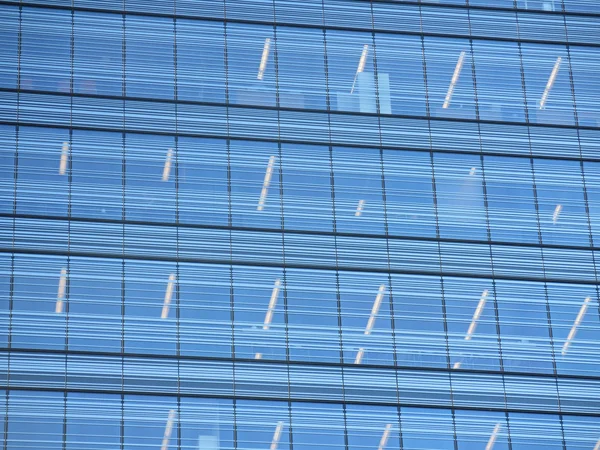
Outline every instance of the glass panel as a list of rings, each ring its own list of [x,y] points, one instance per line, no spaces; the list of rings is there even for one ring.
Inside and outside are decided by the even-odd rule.
[[[426,37],[424,41],[427,76],[427,84],[430,114],[435,117],[475,118],[475,104],[472,67],[473,61],[468,41],[443,38]]]
[[[394,364],[389,293],[389,284],[388,277],[384,275],[340,273],[339,277],[342,320],[342,337],[344,349],[344,361],[348,363],[361,364]]]
[[[321,30],[307,30],[278,27],[277,32],[276,48],[277,52],[277,73],[278,99],[280,107],[319,109],[327,109],[325,74],[324,36]]]
[[[434,277],[392,275],[392,302],[394,318],[395,338],[398,365],[447,367],[447,348],[440,280],[441,279]]]
[[[454,427],[451,410],[443,410],[402,407],[400,413],[402,428],[402,441],[404,450],[421,450],[429,448],[443,450],[455,450]]]
[[[225,72],[224,29],[223,25],[195,20],[177,20],[176,24],[177,34],[177,95],[178,99],[215,102],[225,102]]]
[[[8,424],[6,446],[7,450],[16,450],[36,448],[42,448],[50,450],[59,450],[63,449],[64,393],[36,392],[24,392],[14,391],[9,394],[8,415]]]
[[[295,450],[312,450],[318,448],[326,448],[332,450],[339,450],[346,449],[345,438],[345,424],[343,410],[341,405],[330,404],[300,403],[292,403],[292,412],[293,446]]]
[[[535,243],[539,243],[539,235],[533,187],[533,180],[530,160],[504,157],[485,157],[484,161],[485,167],[485,178],[491,239],[495,241],[505,241]]]
[[[325,147],[286,144],[282,144],[282,158],[281,165],[283,185],[284,214],[285,228],[290,229],[304,229],[324,231],[333,231],[332,179],[329,149]]]
[[[14,266],[13,295],[11,325],[11,343],[12,347],[63,349],[66,343],[66,315],[69,299],[69,266],[66,258],[52,257],[15,255]]]
[[[386,204],[386,212],[389,234],[408,236],[412,235],[432,237],[436,235],[436,222],[433,198],[433,185],[431,163],[431,155],[423,153],[384,150],[384,165]]]
[[[544,286],[538,283],[516,282],[496,280],[496,296],[500,326],[502,355],[505,371],[548,372],[553,372],[553,356],[548,319],[546,295]]]
[[[586,161],[583,163],[583,167],[587,200],[592,238],[593,244],[597,246],[600,238],[600,163]]]
[[[123,136],[119,133],[110,133],[74,130],[73,137],[71,164],[71,215],[83,217],[120,220],[124,215],[123,203]]]
[[[380,80],[378,92],[380,110],[381,114],[408,114],[422,116],[426,115],[425,92],[425,86],[423,74],[423,56],[421,40],[417,37],[396,35],[379,34],[375,36],[377,72]]]
[[[456,431],[458,446],[458,450],[475,450],[485,448],[489,450],[509,450],[509,432],[505,415],[501,413],[492,413],[480,411],[456,411],[455,415]]]
[[[577,107],[578,123],[582,126],[587,126],[600,127],[600,106],[597,101],[600,96],[600,87],[596,81],[594,74],[600,70],[600,52],[598,48],[593,48],[570,47],[570,57]],[[598,26],[597,22],[594,26]]]
[[[286,359],[287,313],[286,288],[285,281],[280,269],[257,268],[247,267],[233,267],[233,286],[235,298],[235,323],[234,327],[235,353],[236,357],[241,358],[270,359]]]
[[[480,157],[467,155],[434,154],[434,172],[436,187],[440,234],[442,237],[487,240],[487,224],[483,188],[483,180]]]
[[[290,442],[291,434],[288,407],[286,403],[247,401],[238,401],[236,404],[236,426],[237,448],[241,450],[248,450],[269,447],[276,438],[277,443],[276,448],[279,450],[288,450],[290,447]]]
[[[376,89],[374,78],[375,74],[373,58],[374,53],[372,36],[366,33],[348,32],[343,32],[328,30],[326,34],[328,78],[327,79],[330,96],[331,109],[342,111],[349,111],[371,113],[377,112],[377,102],[376,92],[382,89]],[[383,75],[379,80],[379,86],[384,87],[390,83]]]
[[[179,302],[179,292],[176,268],[174,264],[155,262],[133,261],[125,261],[125,302],[124,335],[126,352],[141,353],[175,354],[177,346],[177,322]]]
[[[471,368],[499,370],[499,351],[495,312],[496,302],[493,284],[489,280],[445,278],[443,286],[447,313],[449,346],[450,350],[450,364],[453,369],[461,369]]]
[[[575,245],[590,246],[590,234],[583,190],[583,181],[580,162],[568,161],[534,160],[534,173],[538,197],[541,230],[543,242],[549,244]]]
[[[519,413],[509,413],[509,422],[511,441],[511,448],[514,450],[527,450],[537,447],[554,450],[563,449],[563,436],[558,416],[525,414]]]
[[[334,183],[336,218],[336,231],[341,232],[362,232],[384,234],[384,210],[382,190],[382,176],[380,152],[375,149],[334,148],[333,156]]]
[[[6,5],[0,7],[0,14],[3,18],[2,24],[0,28],[0,38],[3,44],[0,50],[0,87],[16,88],[17,86],[19,25],[19,9]]]
[[[483,120],[493,120],[516,121],[521,122],[525,121],[524,108],[524,96],[522,87],[520,58],[518,46],[514,43],[505,43],[478,41],[473,41],[473,48],[477,81],[477,93],[479,118]]]
[[[174,27],[172,19],[154,17],[126,16],[125,30],[126,42],[126,59],[125,63],[126,75],[125,85],[127,95],[131,97],[173,98],[175,74],[174,69]],[[152,45],[147,45],[150,40]]]
[[[0,292],[4,292],[0,299],[0,346],[4,347],[8,347],[11,315],[10,302],[14,294],[11,288],[11,278],[13,274],[13,268],[11,255],[2,255],[0,258]]]
[[[277,144],[239,141],[232,141],[230,145],[231,157],[231,197],[232,219],[234,225],[276,228],[281,228],[280,174],[281,164]]]
[[[561,10],[561,0],[517,0],[517,8],[520,8],[532,10],[539,10],[550,11]],[[569,2],[573,0],[565,0]]]
[[[179,343],[181,353],[185,355],[220,356],[230,357],[232,349],[231,273],[228,266],[216,266],[185,264],[180,264],[179,269],[179,279],[177,285],[180,297],[179,310]]]
[[[16,127],[12,126],[0,126],[0,172],[5,175],[0,178],[0,212],[5,213],[12,213],[15,206],[15,171],[17,170],[16,163]]]
[[[580,12],[587,12],[598,13],[598,4],[593,0],[564,0],[564,7],[567,11]],[[559,0],[555,0],[555,3],[559,4]]]
[[[289,335],[288,340],[290,359],[297,360],[339,362],[341,357],[341,350],[336,279],[335,273],[323,271],[293,270],[289,268],[286,272],[286,285]]]
[[[128,134],[125,139],[125,174],[126,178],[125,189],[125,207],[126,215],[129,220],[157,221],[174,222],[175,218],[176,200],[175,181],[178,162],[178,152],[173,137],[165,136],[140,135]]]
[[[178,423],[180,430],[182,449],[213,450],[234,448],[234,418],[232,402],[227,400],[192,398],[181,398],[181,411]],[[171,441],[174,448],[177,441]]]
[[[174,156],[171,160],[171,172],[170,176],[177,179],[176,192],[176,202],[179,222],[204,224],[225,225],[229,223],[228,163],[227,149],[225,140],[202,139],[183,137],[179,137],[176,155],[176,165]],[[162,180],[165,170],[163,166]],[[171,182],[169,188],[174,187]],[[163,182],[163,188],[167,184]]]
[[[70,260],[69,271],[68,340],[68,348],[73,350],[121,352],[122,336],[122,264],[119,260],[79,259]]]
[[[346,422],[348,438],[348,450],[359,450],[367,448],[372,448],[377,446],[381,447],[381,442],[386,444],[382,447],[396,448],[401,448],[400,443],[400,434],[397,408],[387,407],[374,407],[354,405],[348,405],[346,409]]]
[[[531,122],[574,125],[574,108],[571,90],[568,58],[564,47],[558,46],[523,44],[522,48],[524,72],[525,77],[527,105],[529,113],[529,119]]]
[[[67,215],[69,196],[69,164],[71,157],[69,132],[65,130],[41,128],[30,128],[22,127],[19,131],[17,173],[17,212],[22,214],[51,215]]]
[[[74,41],[73,88],[75,92],[87,94],[123,95],[123,62],[122,58],[123,46],[123,21],[121,16],[104,14],[93,14],[82,12],[75,12],[74,19]]]
[[[50,91],[71,92],[71,43],[72,21],[70,11],[40,9],[36,8],[23,8],[21,27],[20,85],[21,89],[32,89]]]
[[[570,450],[586,450],[591,449],[600,444],[600,437],[598,431],[600,428],[600,419],[596,417],[579,417],[563,416],[563,423],[566,446]]]
[[[236,104],[271,106],[276,106],[276,96],[277,76],[275,60],[276,44],[273,34],[273,28],[238,24],[229,24],[227,28],[227,77],[229,101]]]
[[[548,285],[548,295],[550,306],[557,372],[569,374],[575,373],[586,374],[597,373],[600,368],[600,343],[597,338],[600,328],[600,319],[596,289],[592,286],[583,286],[552,283]]]
[[[179,429],[178,406],[176,399],[167,397],[131,396],[125,396],[123,412],[123,436],[122,449],[127,450],[156,447],[162,444],[164,438],[168,437],[167,442],[172,443],[178,442]]]
[[[108,448],[118,448],[120,444],[121,426],[121,397],[114,395],[69,393],[67,397],[66,426],[66,450],[100,450]]]

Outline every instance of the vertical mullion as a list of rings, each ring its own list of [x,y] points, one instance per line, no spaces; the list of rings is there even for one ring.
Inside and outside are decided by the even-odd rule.
[[[379,78],[377,54],[377,47],[375,29],[374,7],[372,1],[370,5],[371,25],[372,30],[371,34],[373,50],[373,63],[375,94],[376,111],[378,123],[379,149],[379,157],[380,165],[383,212],[385,243],[386,242],[388,298],[389,299],[391,336],[393,365],[395,372],[394,378],[395,382],[397,404],[396,409],[400,447],[403,448],[402,416],[399,384],[398,379],[398,366],[396,342],[395,321],[393,293],[393,286],[391,272],[391,258],[389,240],[389,226],[387,210],[387,203],[384,156],[381,122],[381,113],[379,91]]]
[[[432,171],[432,189],[436,230],[436,235],[438,251],[438,256],[440,276],[440,296],[442,310],[444,333],[446,344],[446,368],[448,369],[449,391],[450,400],[452,405],[454,404],[453,398],[452,379],[450,368],[450,356],[448,330],[447,311],[445,296],[445,281],[443,276],[442,257],[439,219],[434,156],[431,123],[431,108],[429,98],[429,93],[427,69],[427,62],[425,46],[425,38],[423,30],[423,6],[419,5],[422,56],[423,64],[423,71],[428,135],[429,139],[429,148],[430,160]],[[453,432],[453,442],[454,450],[458,450],[458,443],[457,439],[455,410],[452,407],[451,411]]]
[[[12,229],[11,246],[14,250],[16,242],[16,225],[17,203],[18,181],[19,141],[20,136],[19,117],[20,102],[21,72],[22,34],[22,6],[19,6],[17,53],[17,124],[15,128],[13,182]],[[9,313],[8,334],[7,376],[5,396],[5,415],[3,427],[4,431],[3,450],[8,450],[9,426],[9,409],[10,391],[12,335],[14,300],[15,276],[15,254],[13,250],[11,253],[11,270],[9,286]]]
[[[231,336],[231,354],[232,386],[232,427],[233,449],[238,450],[238,434],[236,384],[236,360],[235,313],[235,300],[233,262],[233,239],[232,184],[231,155],[230,124],[230,113],[229,109],[230,105],[229,78],[228,38],[227,29],[228,25],[226,0],[223,0],[223,35],[225,91],[226,138],[227,168],[228,223],[229,233],[229,258],[230,306]]]
[[[527,99],[527,91],[524,62],[523,58],[522,43],[518,42],[519,55],[521,71],[521,79],[525,112],[525,118],[527,126],[527,132],[530,155],[529,159],[530,163],[532,179],[532,187],[533,191],[540,248],[543,278],[546,280],[546,274],[542,231],[541,227],[539,203],[532,145],[531,146],[530,115]],[[560,410],[560,395],[558,387],[558,375],[555,355],[553,330],[550,306],[549,301],[547,281],[544,281],[544,290],[546,313],[547,323],[550,342],[552,351],[551,358],[558,405]],[[521,36],[520,35],[519,13],[516,14],[517,37]],[[564,434],[562,420],[560,418],[563,450],[565,447]],[[508,425],[510,438],[510,419]]]
[[[181,359],[181,335],[180,331],[181,323],[181,300],[179,250],[180,246],[179,235],[179,163],[178,152],[179,148],[178,133],[178,123],[179,119],[178,114],[178,59],[176,5],[174,3],[173,31],[174,91],[175,127],[174,148],[175,158],[174,168],[175,188],[175,206],[176,260],[176,281],[174,286],[175,290],[176,308],[176,331],[175,335],[176,343],[177,371],[177,394],[176,398],[177,404],[177,413],[176,417],[177,431],[177,449],[181,450],[182,444],[181,385],[180,373]]]
[[[70,258],[71,242],[72,190],[73,137],[73,96],[75,91],[74,86],[74,48],[75,10],[71,8],[70,39],[70,64],[69,91],[70,95],[69,102],[70,107],[69,116],[69,149],[68,156],[69,160],[68,169],[68,187],[67,210],[67,269],[65,299],[64,316],[64,321],[65,339],[64,343],[65,355],[65,372],[63,402],[63,427],[62,446],[63,450],[67,449],[68,413],[68,393],[69,351],[69,325],[70,303],[71,256]]]
[[[589,244],[590,248],[594,248],[594,242],[591,223],[591,219],[589,205],[589,199],[585,174],[585,168],[583,160],[583,153],[581,145],[580,125],[579,120],[575,89],[575,83],[573,73],[571,50],[571,46],[567,43],[566,47],[569,72],[569,80],[574,112],[574,117],[576,128],[577,138],[579,150],[579,160],[582,177],[582,184],[584,200],[584,204],[587,220],[589,235]],[[593,250],[591,253],[594,270],[595,283],[596,289],[596,299],[600,298],[599,288],[600,290],[595,253]],[[568,28],[566,20],[566,15],[563,15],[563,19],[565,28],[565,34],[568,43]],[[565,5],[562,3],[563,13],[565,12]],[[600,303],[598,303],[598,310],[600,314]]]
[[[287,273],[285,251],[285,218],[283,164],[283,153],[281,139],[281,125],[279,81],[279,69],[277,33],[277,29],[276,0],[272,0],[273,16],[273,51],[275,78],[275,94],[277,114],[277,139],[279,174],[279,192],[280,214],[280,223],[282,243],[283,285],[283,304],[284,314],[286,367],[288,386],[288,397],[287,401],[288,411],[288,421],[289,449],[293,450],[293,436],[291,392],[290,358],[289,337],[289,314],[287,290]]]
[[[337,315],[337,321],[339,344],[339,361],[342,366],[340,376],[341,376],[342,404],[344,443],[345,450],[349,450],[349,442],[347,424],[347,410],[345,388],[344,355],[343,330],[339,268],[337,237],[337,215],[336,210],[335,177],[333,159],[333,151],[331,127],[331,98],[329,84],[329,64],[327,44],[327,31],[324,27],[325,23],[325,0],[321,0],[322,21],[324,69],[326,98],[328,146],[330,173],[330,188],[332,215],[332,224],[335,258],[335,288]]]
[[[492,246],[492,237],[489,213],[489,205],[485,167],[485,161],[481,136],[481,128],[479,103],[477,81],[475,55],[473,44],[473,40],[469,38],[470,49],[472,62],[471,63],[473,86],[475,110],[477,123],[479,148],[480,148],[480,160],[482,175],[482,189],[484,205],[484,209],[486,216],[487,240],[490,242],[489,247],[491,270],[491,280],[493,292],[493,299],[495,326],[497,337],[499,368],[502,373],[505,371],[502,344],[500,319],[497,295],[497,287],[494,270],[494,254]],[[507,428],[507,440],[508,448],[512,450],[512,442],[510,436],[510,430],[507,410],[505,410],[504,416]],[[508,409],[508,401],[506,391],[506,384],[504,375],[501,376],[503,391],[504,408]],[[470,9],[467,7],[467,13],[469,30],[469,34],[472,35],[472,30]]]
[[[121,396],[120,394],[121,406],[120,437],[120,450],[124,450],[125,444],[125,396],[123,392],[125,388],[124,384],[125,348],[126,306],[125,304],[126,292],[126,273],[127,267],[125,261],[125,255],[126,249],[125,244],[126,196],[126,131],[126,121],[125,117],[126,111],[126,105],[125,101],[127,76],[126,65],[126,56],[127,38],[126,34],[127,26],[127,18],[125,12],[122,16],[122,102],[123,126],[121,135],[122,141],[122,171],[121,175],[122,183],[122,212],[121,210],[122,229],[121,289],[121,389]],[[125,11],[126,5],[126,0],[122,0],[123,4],[123,11]]]
[[[565,7],[564,2],[561,2],[565,32],[565,36],[567,41],[566,47],[570,90],[573,104],[574,119],[576,128],[578,148],[579,148],[579,161],[582,184],[582,191],[584,199],[584,206],[587,222],[589,237],[589,244],[590,248],[594,248],[594,242],[591,224],[589,205],[585,175],[585,169],[583,161],[583,154],[581,146],[581,142],[580,127],[576,97],[571,54],[571,47],[569,43],[567,22],[565,12]],[[592,263],[594,270],[596,297],[597,301],[600,298],[599,293],[599,283],[597,272],[597,265],[594,251],[591,251]],[[565,436],[563,415],[562,417],[562,413],[559,417],[561,427],[563,448],[566,449],[567,445]],[[557,392],[559,411],[561,413],[561,407],[560,390],[558,384],[558,372],[557,374]],[[600,304],[598,304],[598,311],[600,314]]]

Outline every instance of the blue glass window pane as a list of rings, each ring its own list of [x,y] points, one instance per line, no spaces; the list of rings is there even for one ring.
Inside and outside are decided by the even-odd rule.
[[[169,99],[174,97],[175,68],[174,31],[173,21],[168,19],[154,17],[132,16],[126,16],[125,29],[126,48],[125,57],[125,82],[126,94],[131,97],[145,97]],[[150,39],[153,45],[147,44]]]
[[[122,264],[119,260],[103,260],[78,258],[71,260],[69,267],[68,338],[68,349],[86,351],[101,351],[120,352],[122,344]]]
[[[122,85],[123,77],[123,22],[121,17],[116,15],[83,13],[77,12],[74,17],[74,32],[73,88],[75,92],[84,94],[123,95]]]
[[[178,276],[177,287],[179,294],[179,311],[172,311],[173,316],[177,317],[178,323],[179,346],[181,354],[203,356],[219,356],[230,357],[232,350],[232,321],[233,315],[231,309],[231,276],[229,267],[224,265],[205,265],[181,264],[178,269]]]
[[[430,114],[435,117],[470,118],[475,118],[475,107],[474,84],[472,67],[473,59],[468,41],[427,37],[424,41],[425,60],[427,75],[427,85]]]
[[[17,186],[17,212],[28,214],[59,215],[66,216],[69,204],[69,168],[71,156],[71,146],[69,134],[67,130],[44,128],[30,128],[22,127],[19,131],[17,152],[18,158],[16,188]]]
[[[0,14],[3,18],[0,30],[0,34],[3,44],[0,50],[0,87],[17,88],[18,57],[19,17],[17,8],[4,5],[0,9]]]
[[[183,223],[225,225],[229,224],[229,215],[230,209],[228,187],[228,165],[227,146],[224,140],[203,139],[184,137],[180,137],[177,142],[176,165],[174,157],[171,161],[171,175],[176,181],[176,204],[178,220]],[[163,165],[163,175],[165,170]]]
[[[340,232],[355,232],[384,234],[384,220],[385,216],[382,189],[382,171],[380,151],[373,149],[333,148],[333,159],[336,229]]]
[[[319,30],[302,30],[283,27],[279,27],[276,34],[277,72],[278,101],[280,107],[319,109],[327,109],[326,91],[325,57],[324,50],[324,33]]]
[[[176,398],[166,397],[135,396],[125,396],[123,404],[123,435],[122,448],[129,450],[133,450],[142,447],[149,447],[158,443],[162,443],[167,425],[171,423],[171,431],[169,437],[169,442],[177,442],[178,438],[179,427],[176,425],[178,411]]]
[[[414,235],[432,237],[436,235],[436,222],[433,193],[433,182],[431,166],[431,158],[429,154],[413,152],[397,151],[389,151],[385,150],[383,156],[383,169],[385,178],[386,212],[388,233],[396,235],[407,236]]]
[[[177,95],[179,99],[214,102],[225,102],[225,58],[224,27],[213,23],[194,20],[176,20],[177,40],[176,50],[177,54]]]
[[[177,271],[175,265],[166,263],[137,261],[126,261],[124,269],[125,276],[124,283],[124,329],[125,351],[133,353],[175,354],[177,349],[178,310],[180,302],[180,294],[178,286]]]
[[[121,422],[122,413],[120,396],[113,395],[69,393],[67,397],[66,422],[66,449],[71,450],[94,450],[109,447],[120,446]]]
[[[11,393],[8,408],[8,415],[10,419],[8,423],[8,430],[6,444],[9,449],[31,448],[38,446],[51,450],[59,450],[63,448],[64,394],[57,392],[17,392]]]
[[[160,137],[149,135],[140,135],[128,134],[125,139],[125,213],[127,218],[131,220],[158,221],[175,222],[176,199],[175,181],[178,162],[178,153],[173,137]]]
[[[20,85],[21,89],[31,89],[69,93],[71,89],[71,45],[72,27],[71,12],[59,10],[47,10],[35,8],[24,8],[22,13],[21,34]]]
[[[279,151],[276,144],[255,142],[231,141],[230,146],[231,180],[231,204],[233,225],[256,226],[275,228],[281,228],[281,205],[280,194],[281,162],[279,156]]]
[[[70,194],[72,215],[81,217],[105,219],[121,219],[124,213],[123,204],[123,180],[124,176],[123,171],[124,163],[123,138],[121,134],[115,133],[80,131],[73,131],[72,144],[71,169],[71,185]]]
[[[481,169],[481,161],[479,157],[466,155],[434,154],[434,172],[437,198],[438,216],[441,237],[459,237],[473,239],[487,240],[488,236],[483,186],[483,175]]]
[[[538,221],[533,186],[532,166],[530,160],[518,158],[492,157],[484,157],[485,169],[485,180],[487,196],[487,202],[491,239],[496,241],[539,243]]]

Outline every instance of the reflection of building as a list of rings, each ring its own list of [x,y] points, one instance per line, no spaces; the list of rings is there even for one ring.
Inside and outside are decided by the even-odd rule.
[[[529,450],[600,450],[600,333],[598,266],[600,222],[600,42],[600,9],[590,0],[429,0],[156,0],[152,1],[4,0],[0,2],[0,165],[0,396],[4,450],[316,450]]]
[[[198,450],[218,450],[220,449],[218,436],[206,435],[208,436],[201,435],[198,439]]]
[[[378,107],[381,114],[391,114],[390,85],[389,74],[378,74],[378,82],[376,87],[375,82],[375,78],[374,73],[362,72],[357,75],[357,86],[355,92],[350,93],[340,92],[337,93],[337,109],[340,111],[352,111],[368,113],[378,113]]]

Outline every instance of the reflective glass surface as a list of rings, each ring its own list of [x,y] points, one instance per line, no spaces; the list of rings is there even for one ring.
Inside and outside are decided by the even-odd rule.
[[[0,1],[0,293],[0,358],[1,436],[4,450],[55,449],[307,450],[315,448],[349,450],[600,449],[600,316],[597,263],[600,252],[600,5],[592,0],[155,0],[60,0],[4,1]]]

